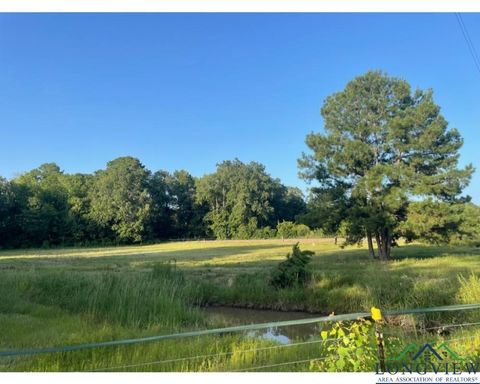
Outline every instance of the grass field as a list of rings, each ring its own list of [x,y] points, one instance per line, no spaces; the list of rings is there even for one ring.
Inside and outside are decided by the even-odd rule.
[[[294,240],[218,241],[189,241],[140,246],[46,250],[0,251],[0,349],[43,347],[136,337],[217,326],[197,308],[206,305],[222,305],[329,313],[344,313],[369,310],[372,305],[385,309],[407,308],[480,302],[480,249],[472,247],[435,247],[416,244],[402,246],[393,250],[394,261],[386,263],[370,260],[365,249],[360,247],[338,248],[331,239],[300,240],[301,248],[314,251],[314,278],[306,288],[275,290],[267,283],[270,271],[291,249]],[[0,370],[88,370],[127,365],[133,362],[155,361],[230,351],[226,356],[130,368],[148,370],[233,370],[253,365],[272,364],[290,359],[308,359],[319,354],[315,347],[267,349],[269,354],[261,352],[237,354],[230,352],[271,347],[272,341],[242,338],[237,334],[223,337],[207,337],[182,341],[46,355],[32,358],[0,358]],[[476,312],[420,318],[427,325],[468,321],[480,321],[480,314]],[[479,333],[472,332],[468,349],[475,350]],[[299,364],[295,369],[312,369],[312,364]]]

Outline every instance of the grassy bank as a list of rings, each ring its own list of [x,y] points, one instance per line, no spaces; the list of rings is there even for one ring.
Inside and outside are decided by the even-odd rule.
[[[356,247],[340,249],[329,239],[301,240],[301,248],[314,251],[313,264],[314,278],[306,288],[275,290],[268,283],[270,271],[290,251],[293,241],[270,240],[265,241],[182,242],[143,246],[85,249],[0,251],[0,349],[43,347],[138,337],[225,325],[211,322],[197,307],[204,305],[227,305],[288,310],[303,310],[322,313],[343,313],[369,310],[372,305],[385,309],[391,309],[480,302],[480,249],[472,247],[436,247],[417,245],[403,246],[394,250],[394,261],[381,263],[369,259],[365,249]],[[128,370],[233,370],[318,357],[318,347],[306,345],[296,351],[292,348],[272,348],[272,341],[244,338],[241,334],[191,340],[102,349],[29,358],[0,358],[0,370],[89,370],[167,360],[175,360],[190,356],[221,354],[220,356],[120,368]],[[480,321],[480,313],[475,312],[417,317],[416,327],[427,327],[450,322]],[[320,364],[300,363],[293,367],[281,365],[275,368],[288,370],[327,369]],[[466,349],[475,347],[477,334],[472,330]],[[254,349],[258,352],[239,352]]]

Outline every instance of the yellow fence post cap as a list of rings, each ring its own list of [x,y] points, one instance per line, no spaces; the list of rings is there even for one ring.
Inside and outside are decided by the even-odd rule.
[[[374,321],[378,321],[382,319],[382,315],[380,309],[376,308],[377,307],[372,307],[371,310],[372,318]]]

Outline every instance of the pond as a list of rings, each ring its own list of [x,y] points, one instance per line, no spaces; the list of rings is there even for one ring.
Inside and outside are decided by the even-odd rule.
[[[224,326],[230,326],[245,325],[257,323],[263,323],[321,317],[321,314],[313,314],[305,312],[288,312],[282,311],[253,309],[230,307],[207,307],[202,309],[213,322],[226,324]],[[314,337],[318,338],[323,324],[313,323],[314,324],[297,325],[291,326],[275,327],[263,330],[251,331],[247,335],[273,340],[286,344],[296,340],[306,340]]]

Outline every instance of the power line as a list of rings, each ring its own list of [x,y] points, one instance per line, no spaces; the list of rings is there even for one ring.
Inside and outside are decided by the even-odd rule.
[[[479,73],[480,73],[480,60],[469,34],[466,26],[460,13],[455,13],[456,18],[459,25],[464,38],[467,44],[470,53],[473,59],[475,65]]]

